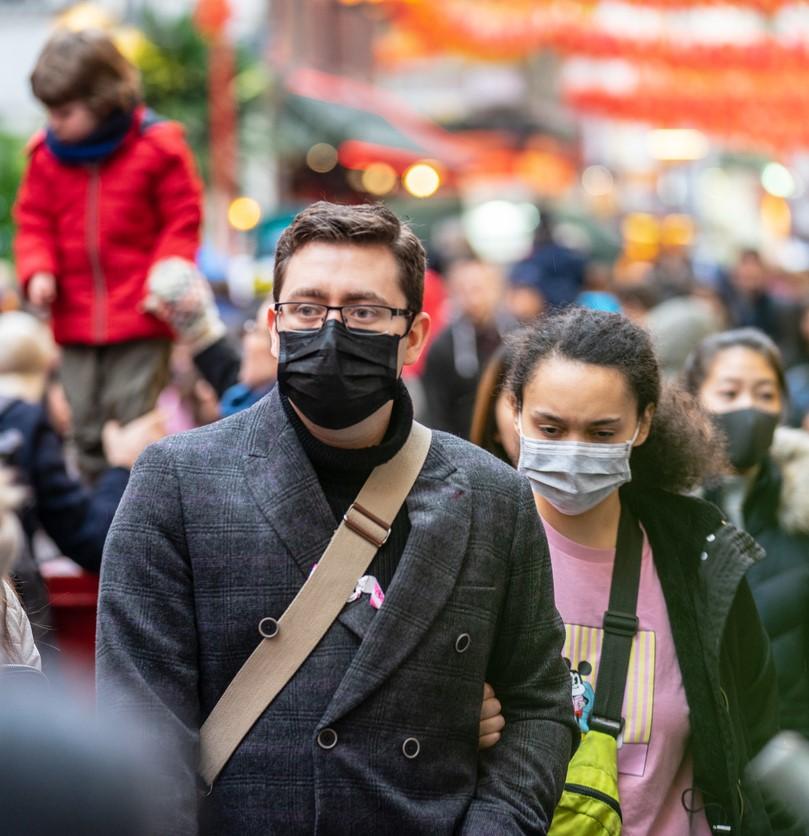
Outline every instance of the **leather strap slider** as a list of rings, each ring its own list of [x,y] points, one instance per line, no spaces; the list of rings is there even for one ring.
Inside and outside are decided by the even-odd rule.
[[[390,534],[391,526],[355,501],[346,512],[343,518],[347,528],[373,546],[378,549],[386,542]]]

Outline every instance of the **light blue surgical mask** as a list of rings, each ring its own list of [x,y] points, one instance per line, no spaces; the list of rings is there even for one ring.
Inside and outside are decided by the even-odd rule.
[[[641,427],[639,423],[633,436],[629,441],[617,443],[593,443],[526,438],[520,425],[520,454],[518,470],[529,478],[534,491],[545,499],[562,514],[576,516],[594,508],[622,485],[631,481],[630,456]]]

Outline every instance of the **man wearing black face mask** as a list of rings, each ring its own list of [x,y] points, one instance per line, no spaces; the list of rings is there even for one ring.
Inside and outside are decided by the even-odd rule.
[[[560,655],[564,632],[554,605],[548,550],[527,481],[477,448],[437,431],[405,501],[383,530],[364,576],[348,578],[355,594],[337,599],[337,616],[275,697],[243,721],[255,689],[230,702],[243,735],[214,781],[203,767],[208,793],[197,806],[195,773],[200,745],[205,765],[208,719],[249,655],[289,636],[287,615],[322,573],[354,559],[346,552],[336,564],[326,548],[341,519],[356,520],[357,497],[370,475],[397,458],[419,432],[400,376],[403,365],[417,361],[429,330],[429,317],[421,311],[425,257],[419,239],[388,210],[379,206],[343,207],[320,202],[300,214],[281,238],[276,252],[272,346],[279,361],[277,389],[243,413],[148,449],[136,468],[107,544],[100,595],[98,655],[99,697],[126,718],[149,717],[144,733],[158,737],[166,759],[165,793],[176,814],[163,829],[173,834],[355,834],[359,829],[420,834],[546,832],[558,798],[575,735],[567,669]],[[510,722],[497,746],[478,754],[478,723],[484,679],[492,682]],[[320,622],[325,604],[305,613],[304,627]],[[263,671],[271,679],[288,659]]]

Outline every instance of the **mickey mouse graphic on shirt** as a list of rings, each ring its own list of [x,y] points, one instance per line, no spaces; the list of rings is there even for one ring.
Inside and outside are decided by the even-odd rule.
[[[572,668],[570,659],[566,658],[564,660],[569,669],[571,679],[574,713],[581,731],[585,733],[589,731],[589,718],[593,710],[594,698],[594,688],[584,678],[592,673],[592,666],[585,660],[581,661],[577,669]]]

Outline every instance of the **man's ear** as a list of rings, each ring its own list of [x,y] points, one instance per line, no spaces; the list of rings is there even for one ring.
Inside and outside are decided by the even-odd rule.
[[[280,341],[277,329],[277,318],[275,310],[271,307],[267,310],[267,324],[269,329],[271,342],[270,349],[273,356],[278,360],[280,356]]]
[[[640,424],[637,438],[633,446],[641,446],[648,438],[650,433],[655,410],[655,404],[648,404],[641,417],[639,423]]]
[[[403,341],[405,346],[403,364],[408,365],[417,362],[427,342],[430,332],[432,323],[429,314],[422,311],[416,315],[409,331]]]

